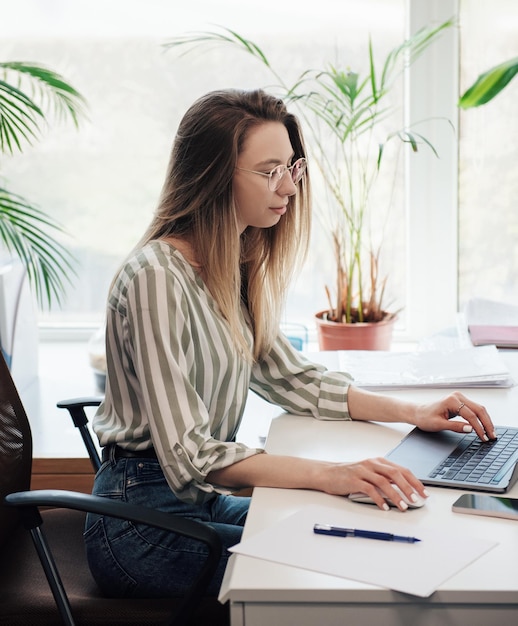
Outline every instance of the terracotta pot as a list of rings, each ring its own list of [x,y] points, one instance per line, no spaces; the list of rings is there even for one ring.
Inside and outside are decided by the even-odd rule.
[[[339,323],[323,319],[323,315],[328,311],[322,311],[317,313],[315,317],[316,321],[319,346],[320,350],[389,350],[391,345],[393,329],[397,316],[388,314],[386,318],[380,322],[372,323]]]

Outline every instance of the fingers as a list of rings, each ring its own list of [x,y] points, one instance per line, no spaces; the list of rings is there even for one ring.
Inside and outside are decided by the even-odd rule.
[[[422,483],[408,470],[383,458],[370,459],[354,464],[337,467],[348,475],[350,486],[342,494],[357,492],[365,493],[372,499],[379,508],[385,510],[390,509],[385,499],[389,499],[402,511],[408,510],[408,506],[403,497],[415,501],[418,495],[425,499],[428,494]]]
[[[470,432],[475,431],[480,440],[496,439],[496,433],[494,425],[485,407],[468,398],[459,392],[455,392],[438,402],[430,404],[419,405],[416,410],[415,425],[424,431],[435,432],[442,430],[450,430],[456,432]],[[458,417],[462,418],[455,420],[451,419]]]
[[[484,406],[472,401],[460,393],[456,393],[446,399],[451,417],[460,416],[465,422],[455,421],[450,422],[451,427],[447,428],[457,432],[470,432],[474,429],[481,440],[486,441],[490,439],[496,439],[496,434],[494,426],[491,419]]]

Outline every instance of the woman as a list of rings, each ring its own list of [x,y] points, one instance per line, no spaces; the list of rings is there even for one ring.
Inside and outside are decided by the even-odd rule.
[[[229,495],[238,488],[260,486],[313,489],[340,495],[364,491],[383,509],[388,508],[384,496],[398,502],[401,510],[407,508],[392,486],[398,486],[408,498],[426,497],[424,486],[411,472],[382,458],[355,463],[331,463],[272,455],[234,441],[249,389],[294,414],[308,414],[320,419],[402,421],[429,431],[474,429],[481,438],[494,437],[493,425],[485,409],[457,392],[434,404],[416,405],[354,388],[349,374],[329,371],[304,359],[279,332],[279,320],[288,282],[307,247],[310,217],[310,189],[305,147],[297,119],[287,111],[283,102],[261,91],[245,92],[230,90],[210,93],[193,104],[180,123],[158,209],[144,237],[122,266],[112,285],[107,306],[107,380],[105,400],[93,422],[106,460],[95,479],[94,494],[126,500],[210,523],[222,537],[223,555],[210,593],[218,592],[227,559],[227,548],[239,542],[250,500]],[[150,528],[135,529],[118,520],[89,517],[86,538],[91,569],[102,588],[111,595],[156,596],[181,593],[191,572],[197,570],[201,547],[184,538],[172,538]],[[450,421],[461,406],[464,422]]]

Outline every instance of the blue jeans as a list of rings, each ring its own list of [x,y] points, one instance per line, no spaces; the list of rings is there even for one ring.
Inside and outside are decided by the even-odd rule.
[[[104,593],[113,597],[169,597],[182,595],[200,568],[207,553],[206,547],[199,542],[154,528],[121,520],[89,514],[86,521],[85,540],[89,565],[96,582]],[[209,587],[208,594],[217,596],[229,556],[227,549],[240,541],[250,499],[246,497],[216,495],[210,502],[200,505],[196,505],[183,502],[176,497],[168,485],[157,460],[141,458],[122,458],[116,461],[104,462],[95,479],[93,494],[157,509],[208,523],[218,532],[222,542],[222,553],[218,569]]]

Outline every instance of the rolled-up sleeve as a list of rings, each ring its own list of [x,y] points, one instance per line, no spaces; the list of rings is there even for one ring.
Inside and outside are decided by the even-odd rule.
[[[299,414],[308,414],[318,419],[335,420],[351,420],[348,409],[348,391],[353,379],[349,373],[328,371],[325,367],[312,362],[295,350],[284,336],[280,334],[269,353],[260,362],[256,363],[252,371],[250,388],[265,399],[280,406],[290,413]]]

